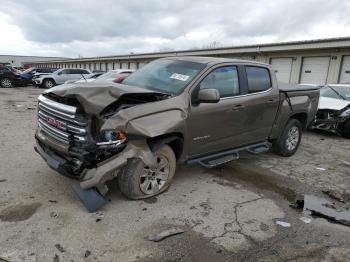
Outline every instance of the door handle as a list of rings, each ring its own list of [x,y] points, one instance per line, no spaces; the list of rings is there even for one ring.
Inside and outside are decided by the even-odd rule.
[[[244,108],[244,106],[240,104],[236,105],[231,109],[234,110],[240,110]]]
[[[266,102],[270,104],[271,103],[275,103],[277,101],[273,99],[270,99]]]

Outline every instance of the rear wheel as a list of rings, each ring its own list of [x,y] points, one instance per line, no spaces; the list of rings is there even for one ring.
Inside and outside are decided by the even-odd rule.
[[[285,157],[292,156],[297,150],[300,144],[302,135],[302,128],[301,124],[298,120],[294,119],[290,119],[287,124],[282,134],[273,144],[273,148],[275,153]]]
[[[48,89],[53,87],[55,84],[55,82],[53,80],[49,79],[45,80],[44,79],[43,86],[43,87]]]
[[[11,79],[7,78],[2,78],[4,79],[1,79],[0,83],[1,87],[6,88],[11,88],[13,87],[13,83]]]
[[[350,139],[350,119],[348,119],[345,123],[343,127],[343,129],[342,133],[343,137],[348,138]]]
[[[126,197],[133,199],[142,199],[152,197],[165,191],[170,185],[175,173],[176,167],[176,160],[174,152],[168,145],[165,145],[154,153],[157,161],[157,166],[153,169],[144,164],[142,160],[138,158],[130,159],[127,164],[118,175],[118,182],[120,190]]]

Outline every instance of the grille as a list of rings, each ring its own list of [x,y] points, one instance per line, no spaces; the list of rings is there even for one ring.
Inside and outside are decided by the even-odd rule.
[[[45,134],[49,137],[62,143],[70,145],[74,142],[86,142],[87,126],[87,122],[83,121],[76,116],[77,108],[73,106],[62,104],[49,99],[41,95],[40,95],[38,99],[39,100],[38,107],[38,125]]]

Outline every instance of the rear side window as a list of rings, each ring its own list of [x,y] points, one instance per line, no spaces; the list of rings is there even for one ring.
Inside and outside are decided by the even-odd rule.
[[[200,84],[200,89],[218,89],[221,98],[235,96],[239,95],[239,83],[238,74],[236,66],[227,66],[221,67],[216,69],[211,72],[204,78]]]
[[[249,93],[253,93],[265,91],[271,88],[271,80],[269,71],[267,68],[251,66],[246,66],[246,71],[248,83],[248,91]]]

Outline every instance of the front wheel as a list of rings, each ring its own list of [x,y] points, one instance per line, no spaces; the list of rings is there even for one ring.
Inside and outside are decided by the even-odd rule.
[[[7,78],[2,78],[4,79],[1,79],[0,83],[1,87],[6,88],[11,88],[13,87],[13,83],[11,79]]]
[[[53,87],[55,84],[53,80],[49,79],[45,80],[44,80],[43,84],[44,88],[48,89]]]
[[[281,136],[275,141],[274,140],[273,146],[274,152],[279,155],[286,157],[291,156],[296,152],[300,144],[302,136],[302,128],[301,124],[298,120],[294,119],[290,119],[285,127],[285,128]]]
[[[175,173],[176,167],[176,158],[174,152],[168,145],[165,145],[158,150],[154,154],[156,158],[157,166],[153,169],[144,164],[144,163],[141,159],[137,158],[130,159],[127,164],[118,175],[118,182],[120,190],[125,196],[131,199],[142,199],[152,197],[165,191],[170,185]]]

